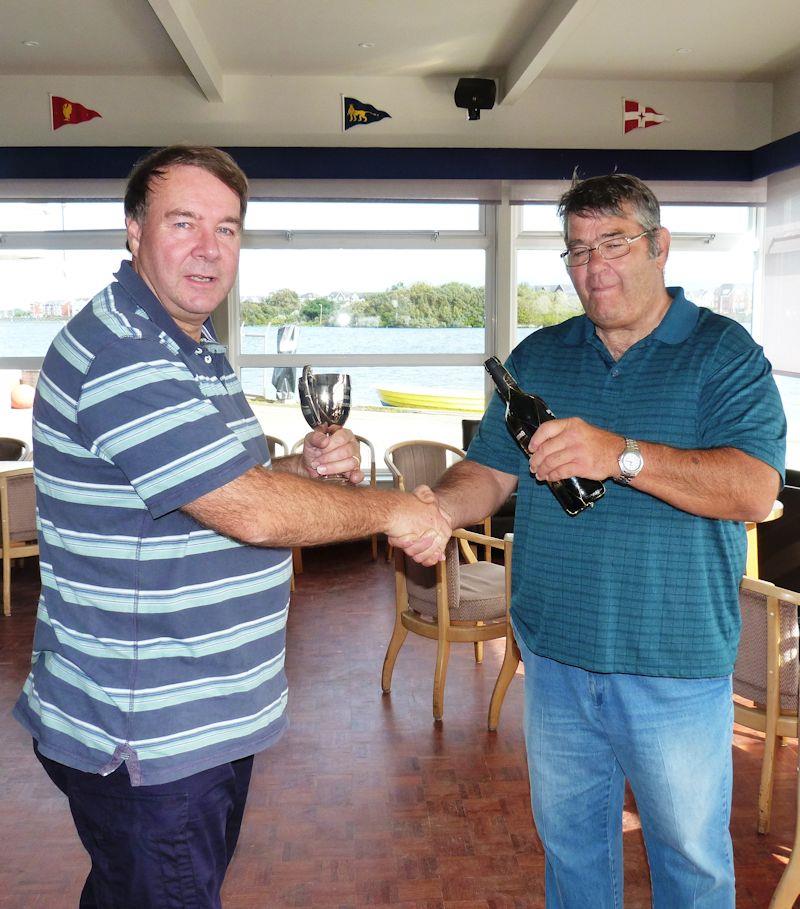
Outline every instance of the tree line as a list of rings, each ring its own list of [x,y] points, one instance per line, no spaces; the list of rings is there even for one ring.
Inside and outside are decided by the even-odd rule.
[[[362,293],[359,299],[344,305],[325,297],[303,300],[294,290],[282,289],[260,298],[243,300],[241,308],[243,324],[248,325],[279,325],[291,323],[315,325],[337,325],[340,313],[347,313],[351,325],[368,325],[391,328],[483,327],[485,319],[485,289],[457,282],[450,282],[437,286],[418,282],[410,285],[397,284],[385,291]],[[518,325],[536,327],[556,324],[582,312],[580,305],[575,295],[568,295],[561,287],[550,289],[524,283],[517,285]]]

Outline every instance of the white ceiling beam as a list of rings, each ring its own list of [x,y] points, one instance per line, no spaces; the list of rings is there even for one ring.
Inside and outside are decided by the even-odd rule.
[[[586,16],[596,4],[597,0],[551,0],[544,13],[520,48],[510,60],[501,86],[503,90],[500,99],[500,103],[513,104],[538,76],[572,32]]]
[[[196,16],[189,0],[147,0],[206,98],[210,101],[223,101],[223,73],[215,54]]]

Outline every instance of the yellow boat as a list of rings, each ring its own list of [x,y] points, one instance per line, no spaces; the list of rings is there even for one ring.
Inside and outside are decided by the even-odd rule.
[[[431,391],[421,388],[397,388],[378,388],[377,392],[382,404],[386,406],[420,410],[453,411],[476,413],[483,413],[485,406],[484,396],[480,393],[463,391],[455,389],[440,389],[436,391]]]

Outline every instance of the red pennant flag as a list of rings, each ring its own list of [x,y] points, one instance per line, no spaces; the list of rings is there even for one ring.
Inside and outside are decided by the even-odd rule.
[[[63,97],[51,95],[51,117],[52,129],[55,130],[65,125],[85,122],[102,116],[101,114],[84,106],[79,103],[71,101]]]
[[[644,106],[637,101],[623,98],[623,129],[625,134],[637,128],[645,128],[658,125],[664,122],[668,122],[668,118],[663,115],[656,112],[653,108]]]

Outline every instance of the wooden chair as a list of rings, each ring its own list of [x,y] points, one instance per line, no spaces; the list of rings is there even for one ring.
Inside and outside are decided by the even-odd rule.
[[[769,833],[773,785],[775,751],[779,737],[798,737],[798,685],[800,678],[798,663],[798,607],[800,603],[800,593],[777,587],[767,582],[743,577],[739,595],[742,620],[741,640],[733,674],[734,718],[735,723],[766,734],[759,792],[758,833]]]
[[[36,513],[33,468],[28,466],[0,474],[0,539],[3,575],[3,614],[10,617],[11,611],[11,560],[39,554],[36,524]]]
[[[452,445],[428,440],[411,440],[394,444],[385,451],[384,460],[392,475],[395,488],[405,491],[411,491],[419,485],[434,486],[448,468],[465,457],[465,451]],[[487,537],[491,537],[491,517],[486,517],[483,522],[483,532]],[[491,558],[490,547],[486,547],[484,555],[487,561]],[[387,559],[391,558],[391,547],[387,553]]]
[[[790,858],[788,863],[783,872],[769,905],[769,909],[793,909],[800,894],[800,753],[795,776],[796,780],[796,813],[795,830]],[[800,703],[800,683],[796,695]]]
[[[369,486],[374,489],[377,487],[377,470],[375,450],[373,444],[365,437],[358,435],[354,436],[360,443],[362,463],[361,468],[365,475]],[[378,535],[374,533],[371,537],[371,551],[373,561],[377,560],[378,552]],[[365,462],[365,455],[368,459],[369,463],[368,469]]]
[[[459,528],[447,544],[445,561],[430,569],[417,564],[399,549],[395,551],[396,610],[395,624],[384,661],[381,682],[384,693],[389,693],[396,658],[409,631],[438,642],[433,687],[433,716],[436,721],[442,720],[444,693],[451,642],[473,642],[476,662],[481,663],[483,641],[506,637],[505,657],[491,699],[487,725],[492,732],[497,728],[500,711],[507,688],[516,671],[520,659],[509,621],[512,534],[508,534],[503,541]],[[489,561],[479,561],[469,543],[488,549],[501,549],[504,553],[504,566]],[[461,565],[461,557],[467,560]]]
[[[354,434],[355,439],[360,443],[361,468],[365,475],[369,486],[373,489],[377,487],[377,471],[374,445],[367,438],[360,435]],[[293,550],[293,561],[295,573],[299,574],[303,571],[302,558],[302,549],[296,546]],[[378,546],[378,535],[374,533],[371,537],[371,551],[373,560],[377,560]],[[291,448],[291,454],[298,454],[302,449],[305,438],[300,438]]]
[[[17,438],[7,437],[0,437],[0,461],[24,461],[28,459],[30,449],[26,442]]]

